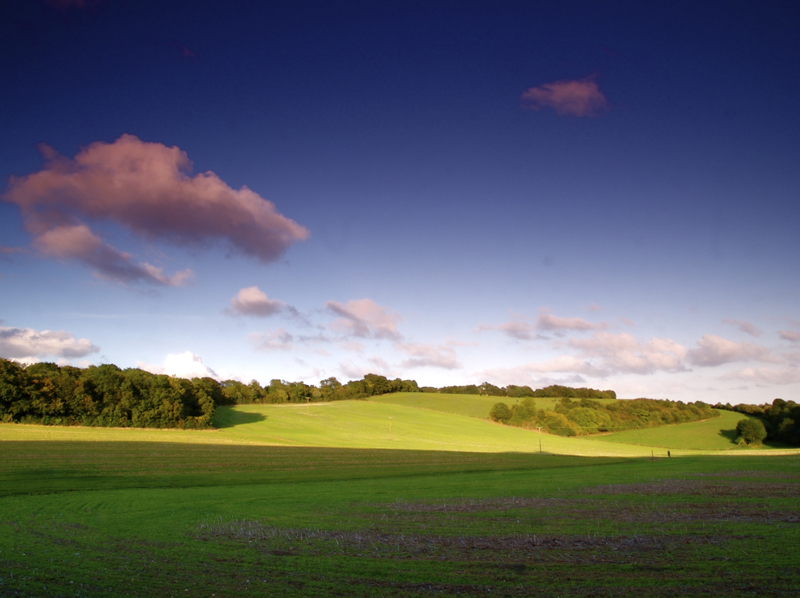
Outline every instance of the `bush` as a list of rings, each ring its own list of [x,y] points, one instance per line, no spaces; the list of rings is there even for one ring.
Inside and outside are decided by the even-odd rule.
[[[759,419],[751,418],[741,419],[737,424],[736,428],[738,436],[737,442],[742,443],[742,441],[747,444],[756,445],[761,444],[763,440],[767,437],[767,432],[765,426]]]

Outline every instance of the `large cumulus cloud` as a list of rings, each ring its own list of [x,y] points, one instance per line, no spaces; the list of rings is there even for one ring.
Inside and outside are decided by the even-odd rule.
[[[40,171],[23,177],[11,177],[3,200],[19,205],[26,229],[34,236],[34,247],[46,256],[82,261],[93,268],[98,276],[119,282],[142,281],[175,286],[184,282],[192,275],[188,270],[169,277],[156,267],[146,263],[137,263],[131,255],[113,247],[91,228],[92,222],[105,221],[119,224],[144,240],[156,240],[184,246],[204,247],[213,242],[222,242],[229,251],[267,262],[275,261],[295,242],[308,238],[307,229],[279,213],[274,204],[246,187],[234,190],[211,171],[191,176],[192,163],[184,151],[158,143],[144,142],[132,135],[123,135],[113,143],[95,142],[82,149],[72,158],[64,157],[47,145],[39,145],[45,164]]]

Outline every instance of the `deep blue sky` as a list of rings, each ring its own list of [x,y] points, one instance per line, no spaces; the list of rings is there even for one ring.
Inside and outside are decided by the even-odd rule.
[[[348,379],[370,371],[436,385],[488,381],[539,386],[553,382],[616,389],[620,395],[749,402],[796,398],[800,387],[800,206],[800,6],[795,2],[615,2],[422,2],[416,3],[31,0],[0,8],[1,173],[5,178],[0,213],[0,356],[87,364],[107,362],[181,374],[211,370],[221,378]],[[242,186],[275,205],[273,212],[308,231],[269,246],[278,230],[262,224],[248,241],[234,225]],[[113,156],[154,155],[151,165],[169,161],[172,146],[185,153],[194,166],[156,189],[152,171],[113,187],[124,168]],[[228,192],[205,212],[209,197],[186,181],[210,170]],[[40,142],[63,155],[61,162],[42,163]],[[80,156],[97,157],[88,168]]]

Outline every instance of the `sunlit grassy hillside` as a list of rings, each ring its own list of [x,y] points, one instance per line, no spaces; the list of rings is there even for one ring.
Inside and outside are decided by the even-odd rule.
[[[361,401],[342,401],[307,405],[244,405],[220,408],[215,418],[216,431],[147,430],[63,427],[0,424],[0,440],[109,441],[244,445],[445,451],[480,453],[539,452],[539,432],[506,426],[475,418],[386,403]],[[740,452],[729,440],[737,420],[727,418],[728,430],[715,419],[710,429],[694,423],[642,430],[639,438],[646,439],[640,444],[633,443],[629,436],[617,435],[571,438],[540,434],[543,453],[594,456],[650,456],[654,451],[661,455],[669,447],[673,455],[702,451]],[[700,440],[706,435],[720,436],[728,442]]]

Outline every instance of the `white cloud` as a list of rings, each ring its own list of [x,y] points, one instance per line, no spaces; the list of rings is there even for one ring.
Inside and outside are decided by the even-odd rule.
[[[285,303],[277,300],[272,300],[256,286],[252,286],[240,290],[234,298],[232,298],[230,307],[226,309],[227,313],[238,315],[248,315],[252,316],[265,317],[273,315],[284,310],[296,313],[295,309]]]
[[[326,308],[331,312],[340,317],[328,326],[333,330],[353,337],[399,340],[402,336],[397,329],[397,325],[401,318],[399,314],[388,308],[381,307],[369,298],[357,300],[350,300],[345,304],[333,301],[327,301]]]
[[[697,343],[697,347],[689,350],[688,355],[689,360],[692,364],[705,367],[711,367],[734,362],[756,361],[778,363],[779,359],[771,355],[766,348],[751,342],[746,341],[739,343],[711,334],[702,337]]]
[[[152,365],[141,362],[137,362],[137,367],[155,374],[163,374],[185,379],[208,377],[216,379],[220,379],[216,372],[204,364],[201,357],[189,351],[176,354],[168,354],[165,359],[164,366]]]
[[[0,356],[22,362],[30,363],[37,362],[48,356],[70,359],[86,356],[99,351],[99,347],[96,346],[87,339],[76,339],[74,335],[64,331],[37,330],[26,328],[0,327]]]

